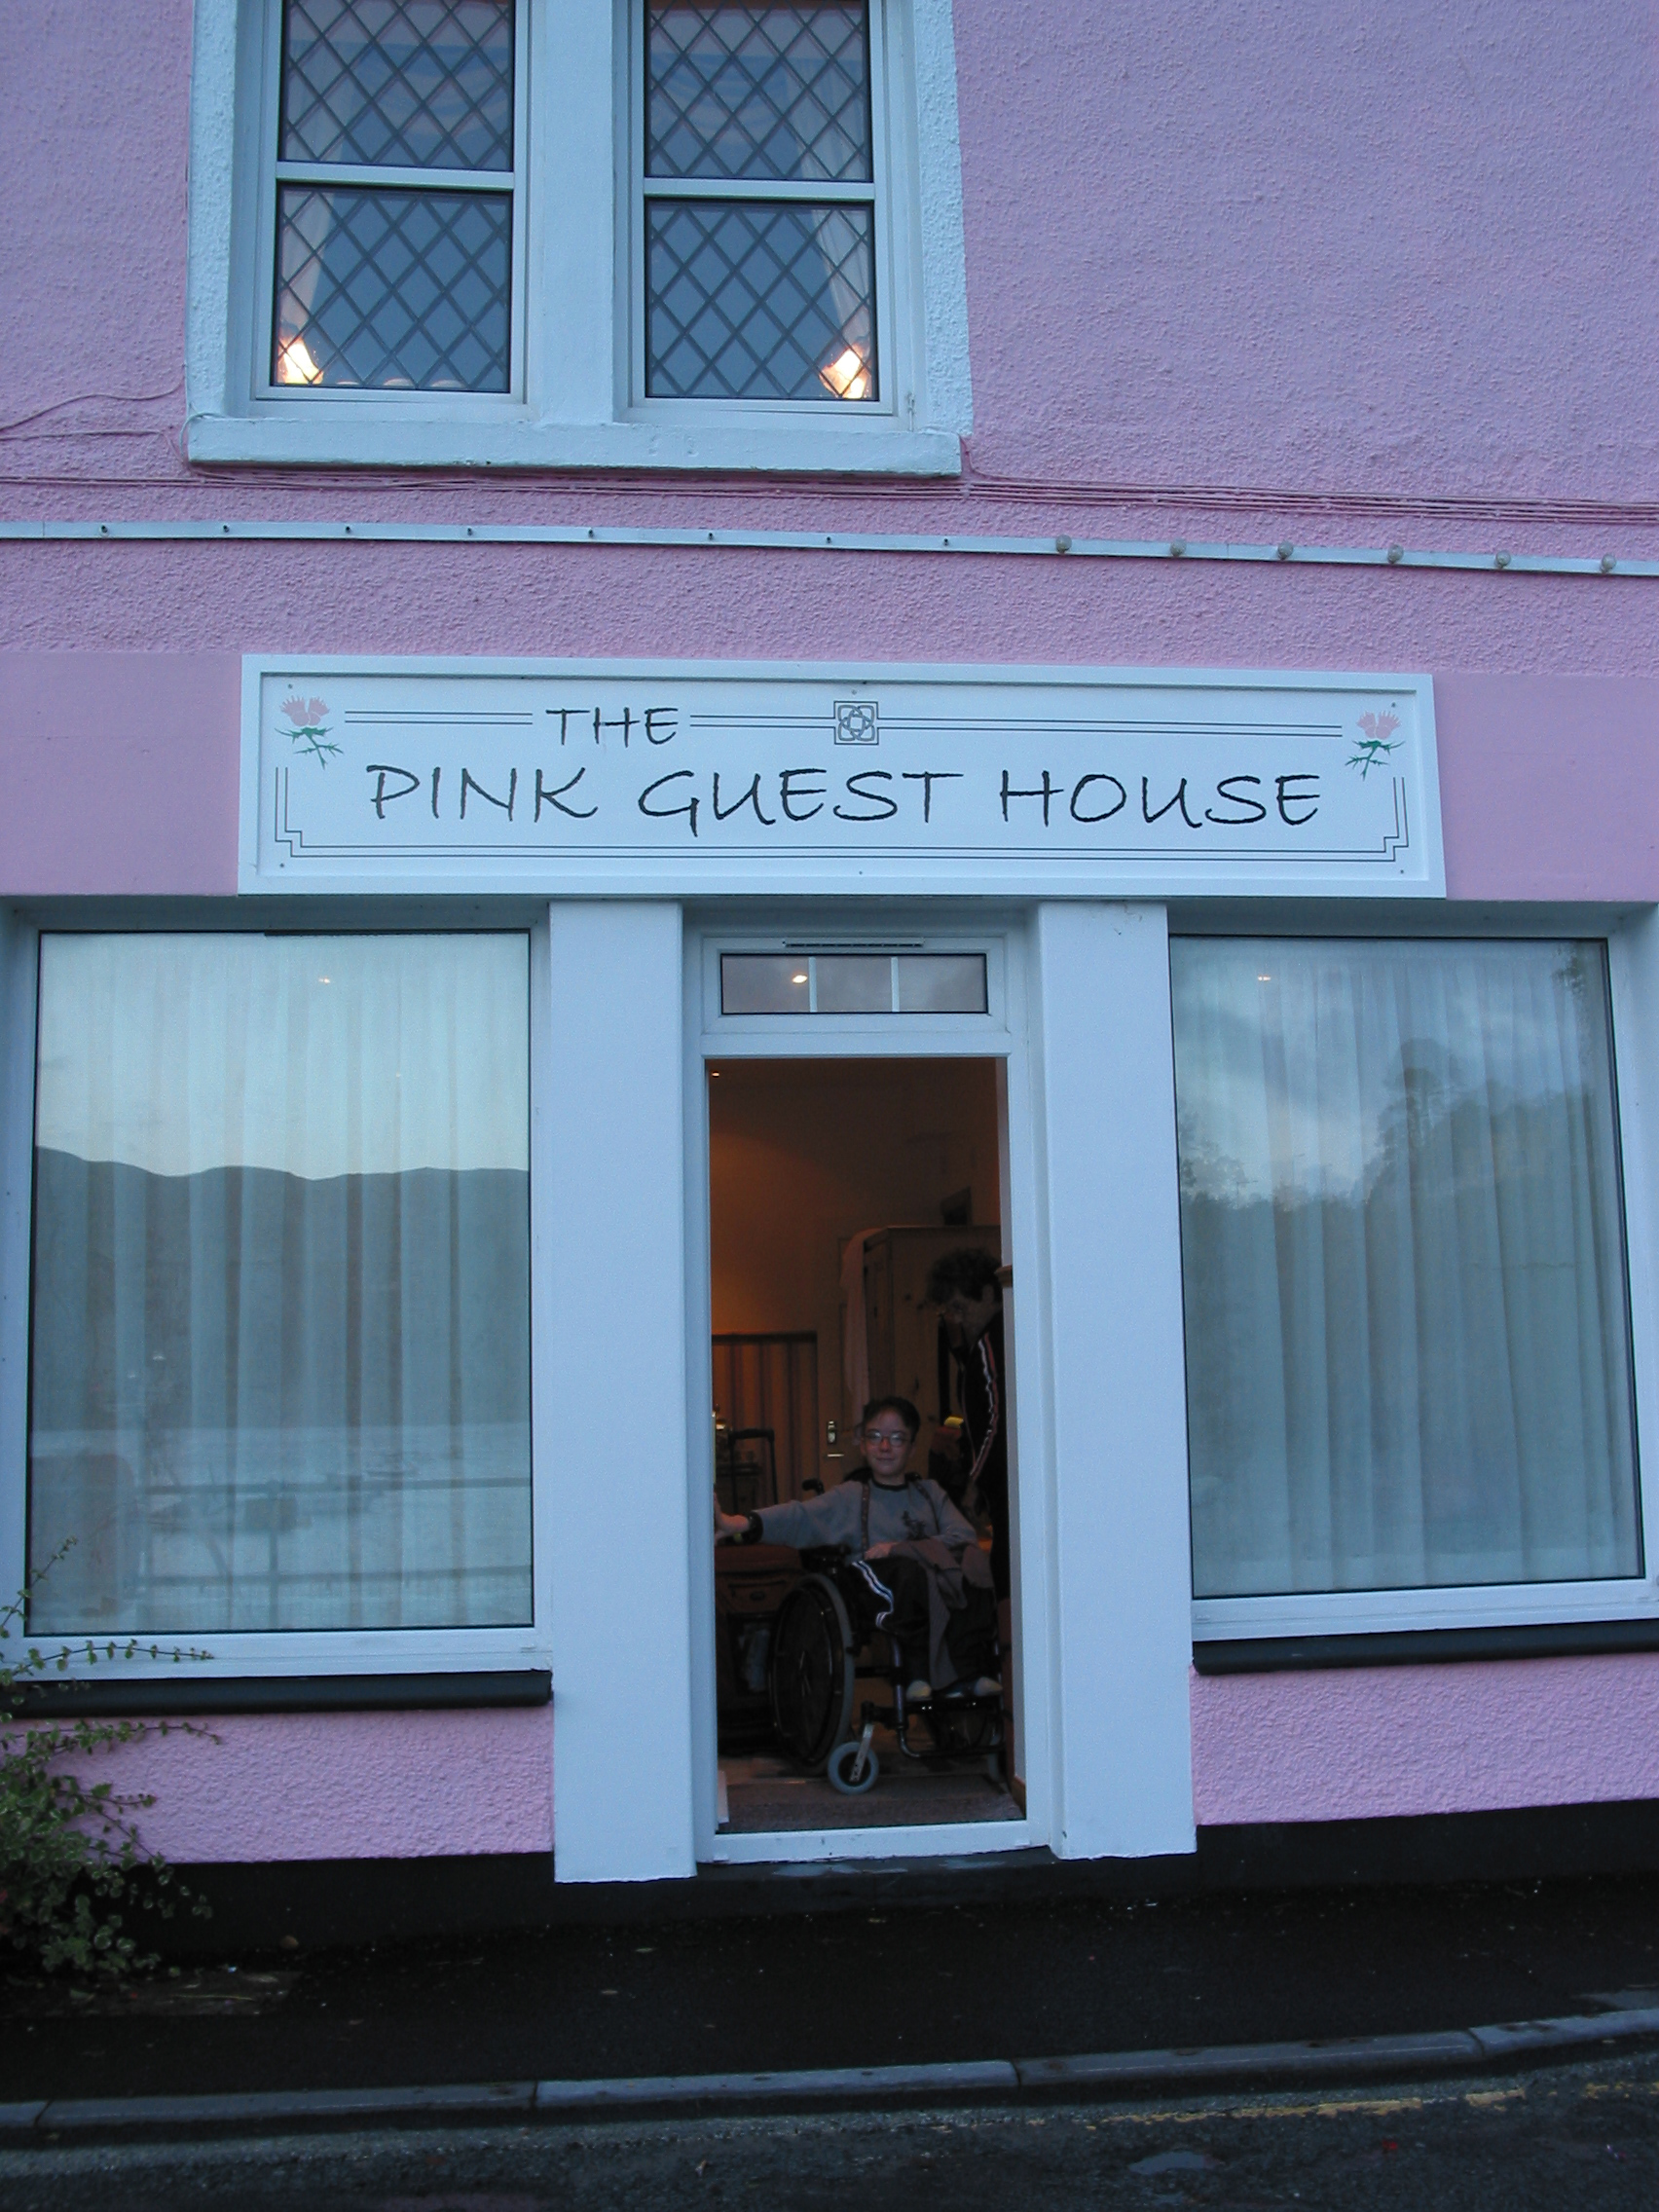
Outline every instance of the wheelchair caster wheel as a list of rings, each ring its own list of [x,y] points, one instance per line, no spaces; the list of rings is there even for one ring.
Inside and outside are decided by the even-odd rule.
[[[872,1788],[879,1775],[879,1761],[873,1750],[862,1746],[858,1739],[850,1739],[837,1746],[830,1756],[827,1771],[829,1781],[837,1791],[851,1795],[865,1794]],[[863,1770],[854,1777],[862,1751]]]

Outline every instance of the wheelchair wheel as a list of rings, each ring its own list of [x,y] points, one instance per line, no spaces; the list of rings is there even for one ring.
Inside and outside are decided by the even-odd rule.
[[[860,1738],[847,1738],[836,1745],[830,1755],[827,1768],[828,1779],[837,1791],[850,1795],[864,1794],[872,1788],[879,1775],[879,1762],[873,1749],[865,1750],[863,1771],[855,1777],[854,1770],[862,1748]]]
[[[830,1752],[846,1732],[854,1697],[854,1642],[846,1606],[833,1583],[824,1576],[806,1575],[786,1598],[775,1620],[770,1666],[770,1689],[773,1717],[780,1737],[793,1757],[808,1770],[823,1771]]]

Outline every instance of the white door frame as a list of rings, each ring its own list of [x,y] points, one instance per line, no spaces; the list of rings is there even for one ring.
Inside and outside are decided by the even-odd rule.
[[[1039,1303],[1021,1300],[1021,1280],[1034,1281],[1039,1246],[1038,1159],[1027,1037],[1026,920],[1003,913],[934,907],[920,914],[886,903],[875,913],[840,908],[825,916],[747,911],[685,915],[685,1035],[686,1348],[695,1857],[701,1862],[777,1862],[996,1853],[1046,1844],[1051,1834],[1050,1698],[1042,1692],[1053,1671],[1047,1565],[1051,1548],[1043,1357],[1029,1338]],[[707,1062],[742,1058],[985,1058],[998,1062],[1004,1259],[1014,1269],[1008,1326],[1012,1408],[1010,1447],[1016,1753],[1026,1789],[1025,1817],[1015,1821],[722,1835],[718,1828],[712,1496],[713,1464]],[[987,952],[991,1012],[979,1016],[825,1015],[727,1017],[719,1014],[719,951],[783,949],[786,938],[793,947],[852,945]]]

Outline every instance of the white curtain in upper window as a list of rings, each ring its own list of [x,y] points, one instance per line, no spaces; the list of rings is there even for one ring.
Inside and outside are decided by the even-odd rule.
[[[1415,942],[1176,939],[1171,947],[1179,1129],[1195,1592],[1206,1596],[1634,1576],[1641,1571],[1622,1224],[1604,952],[1580,942]]]

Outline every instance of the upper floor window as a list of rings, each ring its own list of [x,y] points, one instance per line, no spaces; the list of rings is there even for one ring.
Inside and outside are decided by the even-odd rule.
[[[193,72],[187,448],[199,462],[956,472],[970,417],[951,0],[267,0],[198,10]]]
[[[515,383],[515,298],[521,291],[524,131],[519,117],[519,26],[514,0],[283,0],[271,138],[276,150],[268,225],[272,244],[269,381],[279,389],[507,393]]]
[[[861,0],[645,0],[642,28],[643,100],[635,259],[643,290],[643,387],[645,397],[876,405],[882,397],[877,346],[881,209],[875,88],[881,76],[874,10]]]

